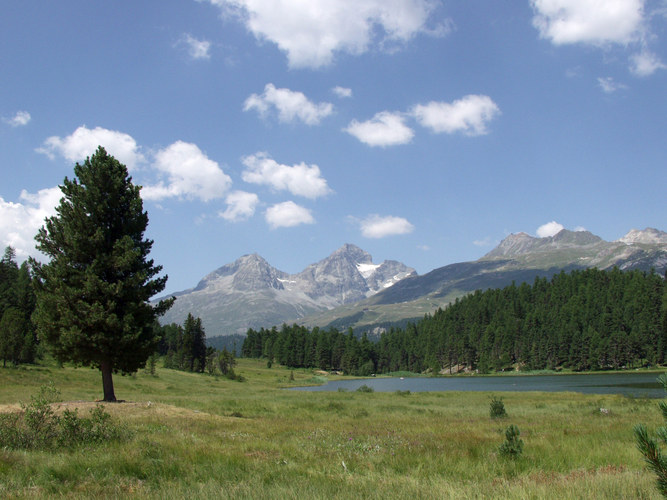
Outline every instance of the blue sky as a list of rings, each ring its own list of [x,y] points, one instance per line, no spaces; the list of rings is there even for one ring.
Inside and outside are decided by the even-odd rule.
[[[134,182],[140,185],[150,220],[147,236],[155,240],[152,256],[169,276],[167,293],[193,287],[205,273],[254,251],[285,272],[297,272],[348,242],[369,251],[376,261],[398,259],[424,273],[443,265],[480,258],[510,233],[522,231],[541,237],[562,228],[585,228],[607,240],[616,240],[633,228],[667,229],[667,2],[663,0],[523,0],[519,1],[355,0],[205,0],[113,2],[23,0],[4,4],[0,21],[0,245],[13,245],[20,260],[35,253],[33,236],[59,200],[58,184],[100,144],[129,167]]]

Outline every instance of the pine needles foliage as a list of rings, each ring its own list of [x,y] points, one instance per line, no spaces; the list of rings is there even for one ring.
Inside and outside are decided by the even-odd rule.
[[[657,429],[655,433],[655,437],[650,436],[648,430],[645,425],[639,424],[634,427],[634,433],[637,447],[644,457],[649,469],[656,474],[657,487],[663,497],[667,498],[667,458],[663,453],[661,449],[661,444],[667,444],[667,403],[663,401],[659,403],[659,407],[666,425]],[[667,392],[667,375],[662,374],[658,379]]]

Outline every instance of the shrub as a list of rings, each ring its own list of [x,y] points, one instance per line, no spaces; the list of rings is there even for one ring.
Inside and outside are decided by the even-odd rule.
[[[506,410],[503,402],[501,398],[492,397],[490,404],[490,414],[491,418],[503,418],[507,416]]]
[[[510,425],[505,432],[506,441],[499,446],[499,452],[501,456],[514,459],[518,458],[522,453],[524,444],[520,437],[520,430],[514,425]]]
[[[365,384],[364,384],[357,388],[356,392],[373,393],[374,391],[374,389]]]
[[[92,409],[88,417],[79,417],[77,410],[66,409],[61,416],[56,415],[51,404],[57,400],[60,393],[52,384],[41,387],[37,396],[32,396],[29,404],[21,404],[23,412],[0,415],[0,448],[5,447],[11,449],[51,449],[57,447],[68,447],[121,439],[125,433],[111,422],[111,416],[99,405]]]

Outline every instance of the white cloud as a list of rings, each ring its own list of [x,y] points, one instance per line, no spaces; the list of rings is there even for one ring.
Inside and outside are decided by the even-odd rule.
[[[438,3],[432,0],[290,0],[272,1],[250,0],[208,0],[213,4],[219,6],[225,14],[234,15],[245,23],[246,28],[259,40],[269,40],[286,53],[290,67],[308,67],[315,68],[330,65],[336,53],[362,54],[374,45],[381,46],[388,43],[405,43],[419,33],[442,34],[446,29],[428,29],[427,23]]]
[[[245,182],[263,185],[268,185],[277,190],[287,190],[295,195],[313,199],[323,196],[331,192],[317,165],[309,165],[302,163],[291,166],[279,164],[265,153],[258,153],[243,158],[242,162],[247,167],[241,176]]]
[[[254,215],[256,207],[259,202],[259,198],[256,194],[242,191],[234,191],[227,196],[225,201],[227,205],[227,210],[219,212],[219,216],[231,222],[235,222],[248,219]]]
[[[73,162],[80,162],[93,154],[99,146],[103,146],[108,153],[132,170],[145,161],[145,159],[135,141],[130,135],[117,131],[97,127],[89,130],[85,125],[78,128],[70,135],[63,138],[56,136],[48,137],[42,147],[35,151],[45,154],[53,160],[56,153]]]
[[[370,146],[378,146],[383,147],[410,143],[414,135],[413,130],[404,123],[405,118],[403,114],[384,111],[376,114],[372,119],[364,122],[360,122],[353,120],[344,131],[352,135],[362,142]]]
[[[564,226],[559,223],[555,221],[550,222],[543,225],[538,228],[536,233],[538,237],[543,238],[553,236],[559,232],[564,229]]]
[[[187,33],[183,35],[179,43],[183,43],[187,46],[190,57],[196,60],[201,59],[210,59],[210,52],[211,42],[204,40],[199,40],[195,38],[191,35]]]
[[[414,226],[404,218],[400,217],[390,216],[371,215],[366,218],[359,221],[361,232],[364,237],[377,239],[389,236],[406,234],[410,233],[414,230]]]
[[[335,86],[332,90],[339,98],[348,98],[352,97],[352,89],[339,86]]]
[[[29,123],[31,119],[31,115],[26,111],[19,111],[11,118],[3,118],[4,122],[13,127],[25,126]]]
[[[615,92],[619,90],[627,89],[626,85],[617,82],[611,77],[600,77],[596,80],[598,80],[598,84],[604,93],[610,94]]]
[[[153,186],[145,186],[142,190],[142,197],[146,199],[157,200],[169,197],[188,198],[188,199],[197,198],[204,201],[222,197],[231,185],[231,179],[223,171],[215,161],[209,159],[195,144],[178,141],[155,154],[154,168],[167,178],[167,183],[161,182]]]
[[[38,258],[43,257],[35,248],[34,237],[42,226],[45,218],[55,215],[55,209],[63,195],[59,187],[55,187],[41,190],[32,194],[22,190],[20,197],[21,202],[15,203],[6,201],[0,196],[0,240],[2,247],[11,246],[16,250],[17,259],[23,260],[29,256]]]
[[[635,40],[639,37],[643,23],[643,8],[644,0],[530,0],[535,13],[533,24],[539,31],[542,38],[548,39],[556,45],[582,43],[601,45],[611,43],[626,44]]]
[[[644,77],[649,76],[658,70],[663,69],[667,69],[667,65],[662,62],[657,55],[645,49],[640,52],[635,54],[630,58],[631,62],[630,71],[637,76]]]
[[[318,125],[322,119],[330,115],[333,111],[333,105],[329,103],[324,102],[316,104],[309,100],[303,93],[283,88],[276,88],[273,84],[269,83],[265,87],[263,94],[253,94],[247,98],[244,104],[244,111],[255,110],[259,112],[263,117],[270,109],[273,106],[278,113],[278,121],[290,123],[298,119],[308,125]]]
[[[315,221],[309,210],[291,201],[287,201],[272,206],[268,208],[265,214],[266,221],[272,229],[283,227],[292,227],[303,224],[313,224]]]
[[[421,125],[428,128],[437,133],[454,133],[459,131],[471,136],[487,134],[486,124],[501,112],[499,108],[490,97],[483,95],[468,95],[451,103],[441,102],[431,102],[426,105],[416,105],[412,110],[413,115]]]

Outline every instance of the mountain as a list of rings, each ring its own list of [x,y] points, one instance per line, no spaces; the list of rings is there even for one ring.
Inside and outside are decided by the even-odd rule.
[[[414,269],[394,260],[374,265],[371,255],[354,245],[346,244],[326,258],[293,275],[277,270],[258,254],[247,255],[206,275],[194,288],[173,294],[177,299],[174,305],[161,319],[162,324],[174,322],[182,325],[189,312],[201,318],[208,337],[238,333],[245,333],[248,328],[270,327],[302,318],[308,315],[365,299],[391,286],[405,278],[416,274]]]
[[[559,272],[594,267],[601,269],[609,269],[615,266],[623,270],[638,269],[648,271],[652,269],[664,276],[667,269],[667,233],[651,228],[641,230],[632,230],[619,240],[608,242],[590,232],[562,230],[554,236],[539,238],[523,233],[509,235],[497,247],[476,261],[453,264],[436,269],[423,275],[410,276],[391,287],[357,303],[345,305],[304,318],[301,322],[306,325],[326,327],[333,324],[338,328],[372,329],[374,325],[385,325],[411,318],[420,318],[464,295],[479,289],[501,288],[513,283],[532,282],[536,276],[550,277]]]

